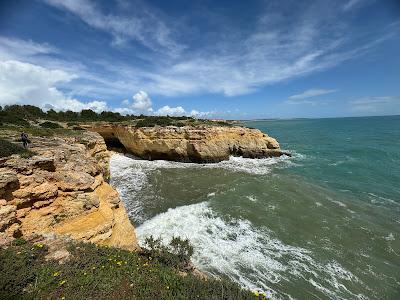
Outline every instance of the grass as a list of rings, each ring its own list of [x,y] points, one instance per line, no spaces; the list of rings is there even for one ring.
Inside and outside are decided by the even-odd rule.
[[[71,243],[68,248],[73,257],[63,265],[53,261],[46,261],[45,256],[48,252],[47,246],[39,243],[35,244],[20,239],[8,248],[0,250],[0,299],[136,299],[257,299],[250,291],[244,290],[234,283],[224,280],[209,279],[204,280],[190,274],[183,276],[178,273],[184,269],[182,264],[178,263],[175,259],[181,260],[180,255],[186,255],[190,254],[184,241],[176,242],[181,246],[156,246],[141,252],[131,252],[109,247],[102,247],[87,243]],[[177,256],[172,261],[165,257],[163,251],[170,247],[181,253],[169,253],[168,255]]]
[[[18,154],[26,158],[30,157],[34,155],[34,153],[26,149],[25,149],[21,146],[1,138],[0,139],[0,157],[5,157],[9,156],[13,154]]]

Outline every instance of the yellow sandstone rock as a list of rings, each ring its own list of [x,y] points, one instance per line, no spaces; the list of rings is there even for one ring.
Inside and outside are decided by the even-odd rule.
[[[67,137],[45,138],[33,137],[31,150],[38,154],[30,158],[25,158],[15,155],[0,160],[0,244],[6,243],[16,237],[22,236],[27,237],[39,234],[51,234],[64,235],[75,239],[132,250],[138,248],[135,232],[117,192],[106,181],[109,177],[109,153],[102,137],[95,133],[87,132],[78,137]]]
[[[186,162],[199,162],[203,163],[212,162],[217,162],[229,159],[230,155],[252,158],[274,157],[283,155],[288,153],[281,151],[279,144],[274,138],[270,137],[259,130],[241,127],[215,126],[198,126],[194,127],[190,126],[178,127],[171,126],[165,127],[150,127],[138,128],[131,126],[103,124],[86,126],[86,129],[100,133],[106,141],[119,142],[131,153],[139,157],[152,160],[157,159],[162,159]]]

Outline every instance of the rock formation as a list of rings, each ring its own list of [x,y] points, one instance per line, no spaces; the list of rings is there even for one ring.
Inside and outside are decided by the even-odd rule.
[[[289,155],[281,150],[278,142],[273,138],[261,132],[260,130],[241,127],[217,126],[199,126],[193,127],[189,126],[179,127],[150,127],[138,128],[131,126],[115,125],[105,124],[103,125],[89,125],[85,127],[89,130],[97,132],[102,135],[106,142],[113,146],[120,144],[129,152],[139,157],[150,160],[161,159],[188,162],[196,162],[200,163],[217,162],[229,159],[230,155],[252,158],[259,158],[280,156],[284,154]]]
[[[109,175],[109,155],[103,139],[97,133],[85,132],[78,137],[60,137],[32,138],[32,151],[36,154],[32,157],[26,159],[18,155],[14,155],[0,159],[0,243],[6,243],[16,237],[28,237],[35,234],[43,234],[54,233],[58,235],[65,235],[75,239],[81,240],[133,250],[138,247],[133,226],[130,222],[117,192],[107,182]]]

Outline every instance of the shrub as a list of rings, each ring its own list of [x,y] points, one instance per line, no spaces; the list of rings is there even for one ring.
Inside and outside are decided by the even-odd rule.
[[[136,127],[153,127],[157,125],[160,126],[167,126],[174,125],[174,121],[170,117],[158,116],[160,117],[148,116],[143,119],[139,120],[136,124]]]
[[[22,156],[23,157],[29,157],[35,154],[19,145],[17,145],[13,143],[3,139],[0,139],[0,157],[5,157],[9,156],[13,154],[18,154]]]
[[[191,266],[190,261],[191,257],[193,254],[193,248],[190,244],[188,240],[183,240],[177,237],[173,238],[168,245],[164,245],[160,239],[156,239],[152,236],[145,239],[145,248],[142,252],[152,257],[162,263],[168,266],[183,270],[190,269]]]
[[[57,123],[52,122],[48,121],[44,121],[46,122],[40,123],[40,127],[52,129],[64,128]]]
[[[0,114],[0,124],[12,124],[20,126],[28,126],[30,125],[29,122],[24,119],[17,116],[14,116],[7,113],[3,111],[1,111]]]

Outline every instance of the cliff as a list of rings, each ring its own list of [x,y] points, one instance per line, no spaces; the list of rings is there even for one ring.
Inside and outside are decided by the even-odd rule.
[[[107,182],[109,175],[109,154],[103,139],[97,133],[85,132],[78,136],[52,137],[33,137],[31,150],[35,155],[28,158],[24,158],[18,155],[0,158],[0,244],[4,244],[16,237],[27,237],[38,234],[54,233],[58,235],[65,235],[74,239],[88,241],[103,245],[108,245],[131,250],[137,249],[138,245],[136,240],[134,228],[130,222],[117,192]],[[10,139],[16,139],[17,135],[10,135]]]
[[[215,126],[198,126],[194,127],[190,126],[178,127],[171,126],[165,127],[149,127],[137,128],[133,126],[104,124],[102,125],[89,125],[83,126],[88,130],[96,132],[103,136],[107,143],[112,146],[116,146],[119,144],[129,152],[139,157],[150,160],[161,159],[186,162],[195,162],[200,163],[217,162],[229,159],[229,156],[241,156],[249,158],[254,158],[275,157],[287,154],[281,150],[278,141],[257,129],[253,129],[241,127]]]

